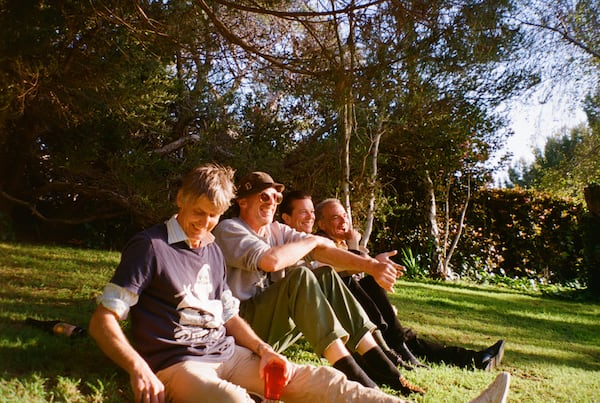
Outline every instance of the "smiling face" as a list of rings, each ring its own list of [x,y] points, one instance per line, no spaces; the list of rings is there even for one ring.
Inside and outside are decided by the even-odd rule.
[[[332,202],[325,205],[322,210],[322,217],[318,222],[318,227],[336,241],[341,241],[347,239],[350,230],[350,226],[345,209],[342,205],[336,202]]]
[[[303,199],[297,199],[292,201],[292,210],[291,214],[282,214],[282,218],[285,223],[298,231],[312,234],[315,218],[314,206],[312,200],[308,198]]]
[[[177,205],[179,209],[177,217],[178,222],[188,237],[192,247],[196,248],[200,246],[202,242],[206,237],[218,223],[222,212],[204,195],[197,198],[183,197],[180,192],[177,197]]]
[[[282,197],[281,193],[276,191],[275,188],[270,187],[258,193],[246,196],[246,197],[238,199],[238,204],[240,208],[240,216],[252,229],[258,233],[261,228],[273,222],[277,207]]]

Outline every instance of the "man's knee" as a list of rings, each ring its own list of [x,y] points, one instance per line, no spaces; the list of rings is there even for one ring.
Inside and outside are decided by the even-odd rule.
[[[220,378],[210,366],[202,363],[187,361],[172,366],[162,371],[157,374],[165,386],[166,395],[169,401],[184,402],[195,402],[199,400],[216,401],[241,402],[245,403],[253,401],[245,389],[239,386]]]
[[[330,266],[321,266],[316,269],[313,270],[313,274],[318,278],[323,277],[332,277],[337,276],[337,275],[334,269]]]
[[[224,381],[218,384],[205,384],[195,389],[169,390],[167,392],[167,396],[169,400],[175,402],[194,403],[200,401],[227,402],[240,403],[254,403],[253,399],[246,390],[239,386]]]
[[[321,266],[312,272],[320,286],[324,290],[336,290],[347,289],[347,286],[341,278],[333,268],[329,266]]]
[[[298,266],[287,272],[284,279],[291,282],[295,284],[304,283],[317,283],[317,278],[313,270],[306,266]]]

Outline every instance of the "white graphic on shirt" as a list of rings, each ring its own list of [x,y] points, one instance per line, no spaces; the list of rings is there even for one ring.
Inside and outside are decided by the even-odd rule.
[[[183,290],[174,297],[183,297],[177,308],[179,315],[179,322],[174,331],[175,341],[204,350],[205,354],[217,354],[224,348],[220,344],[226,335],[223,318],[223,306],[221,301],[208,299],[214,289],[210,280],[210,265],[204,265],[198,272],[195,283],[184,285]]]

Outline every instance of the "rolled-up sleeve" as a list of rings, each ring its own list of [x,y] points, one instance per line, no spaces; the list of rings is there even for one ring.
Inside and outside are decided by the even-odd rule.
[[[227,290],[222,293],[221,299],[223,306],[223,321],[226,322],[231,318],[239,314],[239,307],[240,301],[232,295],[231,290]]]
[[[223,253],[227,266],[248,271],[256,271],[260,270],[258,265],[261,258],[272,246],[254,234],[238,220],[232,219],[222,221],[213,232],[217,243],[220,247]]]
[[[109,282],[105,287],[102,294],[97,298],[97,302],[102,305],[107,309],[116,314],[119,320],[125,320],[127,317],[131,306],[135,305],[138,301],[138,295],[131,291],[125,288]]]

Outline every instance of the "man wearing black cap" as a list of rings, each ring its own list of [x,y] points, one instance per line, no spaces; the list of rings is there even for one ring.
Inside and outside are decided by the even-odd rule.
[[[221,221],[213,233],[225,257],[229,287],[234,295],[241,300],[240,315],[249,322],[255,332],[278,351],[283,351],[303,334],[318,355],[323,356],[337,369],[345,373],[349,379],[374,388],[377,384],[385,384],[405,394],[424,393],[422,389],[410,384],[402,375],[377,344],[372,336],[375,326],[332,268],[325,266],[313,271],[303,259],[320,261],[344,270],[365,272],[373,276],[382,288],[390,291],[399,273],[393,264],[338,249],[331,240],[297,231],[274,220],[276,209],[282,198],[283,185],[274,181],[271,176],[263,172],[252,172],[240,180],[236,200],[240,211],[239,216]],[[351,352],[360,359],[360,367]]]

